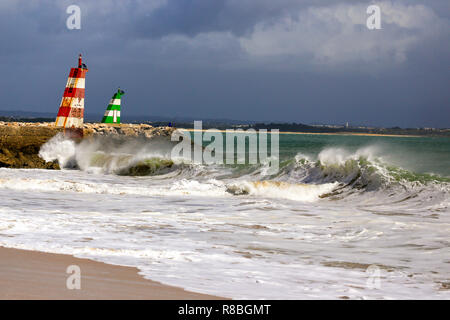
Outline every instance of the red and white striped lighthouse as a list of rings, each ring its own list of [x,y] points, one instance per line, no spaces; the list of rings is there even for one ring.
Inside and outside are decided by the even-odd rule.
[[[83,137],[84,100],[85,96],[85,77],[88,70],[85,64],[82,63],[82,57],[80,53],[78,61],[78,68],[71,68],[67,83],[56,120],[55,125],[57,127],[63,127],[66,135],[73,137]]]

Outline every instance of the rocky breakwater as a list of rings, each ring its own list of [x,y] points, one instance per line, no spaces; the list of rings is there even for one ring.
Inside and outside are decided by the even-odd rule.
[[[84,126],[84,136],[87,137],[93,136],[116,135],[121,135],[133,137],[143,137],[147,138],[162,137],[170,137],[175,128],[171,127],[154,127],[150,125],[146,124],[130,124],[112,125],[97,123],[85,123]]]
[[[63,132],[63,129],[54,127],[54,123],[37,123],[15,122],[0,122],[0,167],[15,168],[30,168],[59,169],[58,162],[45,162],[39,155],[39,151],[41,146],[57,134]],[[84,138],[111,135],[151,138],[156,137],[167,137],[169,140],[171,133],[176,129],[167,127],[156,127],[146,124],[124,124],[112,126],[106,124],[86,123],[84,126]]]

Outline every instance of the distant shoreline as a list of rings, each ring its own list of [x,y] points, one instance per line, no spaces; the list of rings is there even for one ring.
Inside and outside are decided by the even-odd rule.
[[[331,135],[351,135],[370,136],[393,137],[450,137],[450,128],[416,127],[418,128],[384,127],[347,126],[331,125],[310,125],[299,123],[265,123],[248,123],[244,122],[240,123],[235,121],[231,122],[217,122],[209,120],[203,120],[203,129],[210,129],[224,130],[229,129],[248,129],[252,128],[256,130],[263,129],[279,129],[281,134],[308,134]],[[145,120],[141,120],[129,122],[125,121],[121,124],[115,126],[136,126],[149,125],[153,127],[167,127],[180,128],[190,131],[194,129],[193,122],[170,120],[163,121]],[[25,118],[0,116],[0,122],[9,123],[23,123],[27,125],[37,125],[45,123],[50,125],[54,124],[54,118]],[[85,124],[90,125],[101,125],[98,121],[89,120],[85,119]]]
[[[427,137],[424,135],[410,135],[404,134],[406,135],[387,134],[371,133],[347,132],[297,132],[281,131],[278,133],[282,134],[286,134],[307,135],[339,135],[362,136],[369,136],[392,137],[410,137],[414,138]],[[218,132],[225,133],[226,131],[227,130],[217,129],[202,129],[202,130],[186,128],[177,128],[177,129],[186,131],[191,132],[195,132],[200,131],[204,132],[208,130],[210,131],[208,132]],[[270,133],[270,131],[267,132]]]

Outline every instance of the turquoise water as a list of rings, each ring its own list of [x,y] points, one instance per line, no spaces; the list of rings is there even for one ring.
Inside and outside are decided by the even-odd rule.
[[[380,166],[395,174],[397,178],[401,175],[409,180],[417,179],[420,181],[429,180],[433,177],[440,181],[450,182],[450,137],[407,137],[347,135],[297,134],[279,134],[279,159],[281,168],[292,163],[303,160],[324,165],[343,165],[350,160],[359,160]],[[240,170],[244,173],[248,172],[248,166],[234,166],[236,171]],[[248,164],[248,157],[249,139],[246,139],[246,155]],[[271,140],[269,137],[267,149],[270,153],[270,146]],[[203,141],[203,146],[207,147],[210,141]],[[223,134],[224,151],[226,142],[225,134]]]
[[[329,135],[308,135],[280,134],[280,157],[282,160],[292,158],[299,153],[310,156],[316,156],[322,151],[328,148],[343,149],[350,153],[354,153],[363,148],[371,148],[374,156],[382,157],[388,163],[416,173],[430,173],[446,177],[450,177],[450,138],[446,137],[396,137],[374,136]]]

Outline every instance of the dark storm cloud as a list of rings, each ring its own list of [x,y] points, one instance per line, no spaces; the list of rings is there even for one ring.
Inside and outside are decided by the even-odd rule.
[[[410,126],[450,126],[450,94],[448,89],[450,57],[449,30],[449,1],[380,1],[384,13],[383,30],[369,32],[365,27],[367,1],[353,1],[235,0],[76,1],[82,11],[82,30],[68,30],[65,25],[68,15],[65,10],[74,1],[50,1],[2,0],[0,4],[0,63],[4,76],[0,77],[0,86],[5,94],[0,109],[17,109],[56,112],[69,67],[75,65],[77,53],[82,52],[90,69],[87,79],[86,112],[102,114],[110,96],[118,85],[126,89],[124,118],[128,114],[179,116],[188,115],[200,118],[218,118],[312,122],[355,123]]]
[[[225,8],[225,0],[217,0],[213,1],[205,0],[198,0],[188,1],[190,0],[172,1],[169,0],[167,4],[157,9],[147,16],[140,17],[136,25],[136,29],[140,34],[152,37],[159,37],[170,34],[186,34],[192,36],[202,32],[208,32],[214,30],[221,31],[230,26],[221,25],[220,18],[221,14]]]
[[[317,1],[279,0],[275,1],[271,0],[259,0],[255,1],[243,0],[168,0],[165,4],[159,7],[150,13],[140,12],[134,30],[141,36],[156,38],[172,34],[181,34],[189,36],[194,36],[200,33],[209,32],[224,32],[229,31],[236,35],[241,36],[251,31],[258,22],[265,21],[269,22],[289,13],[293,10],[298,10],[313,5],[317,5]],[[320,5],[325,5],[337,3],[339,1],[333,0],[322,1]]]

